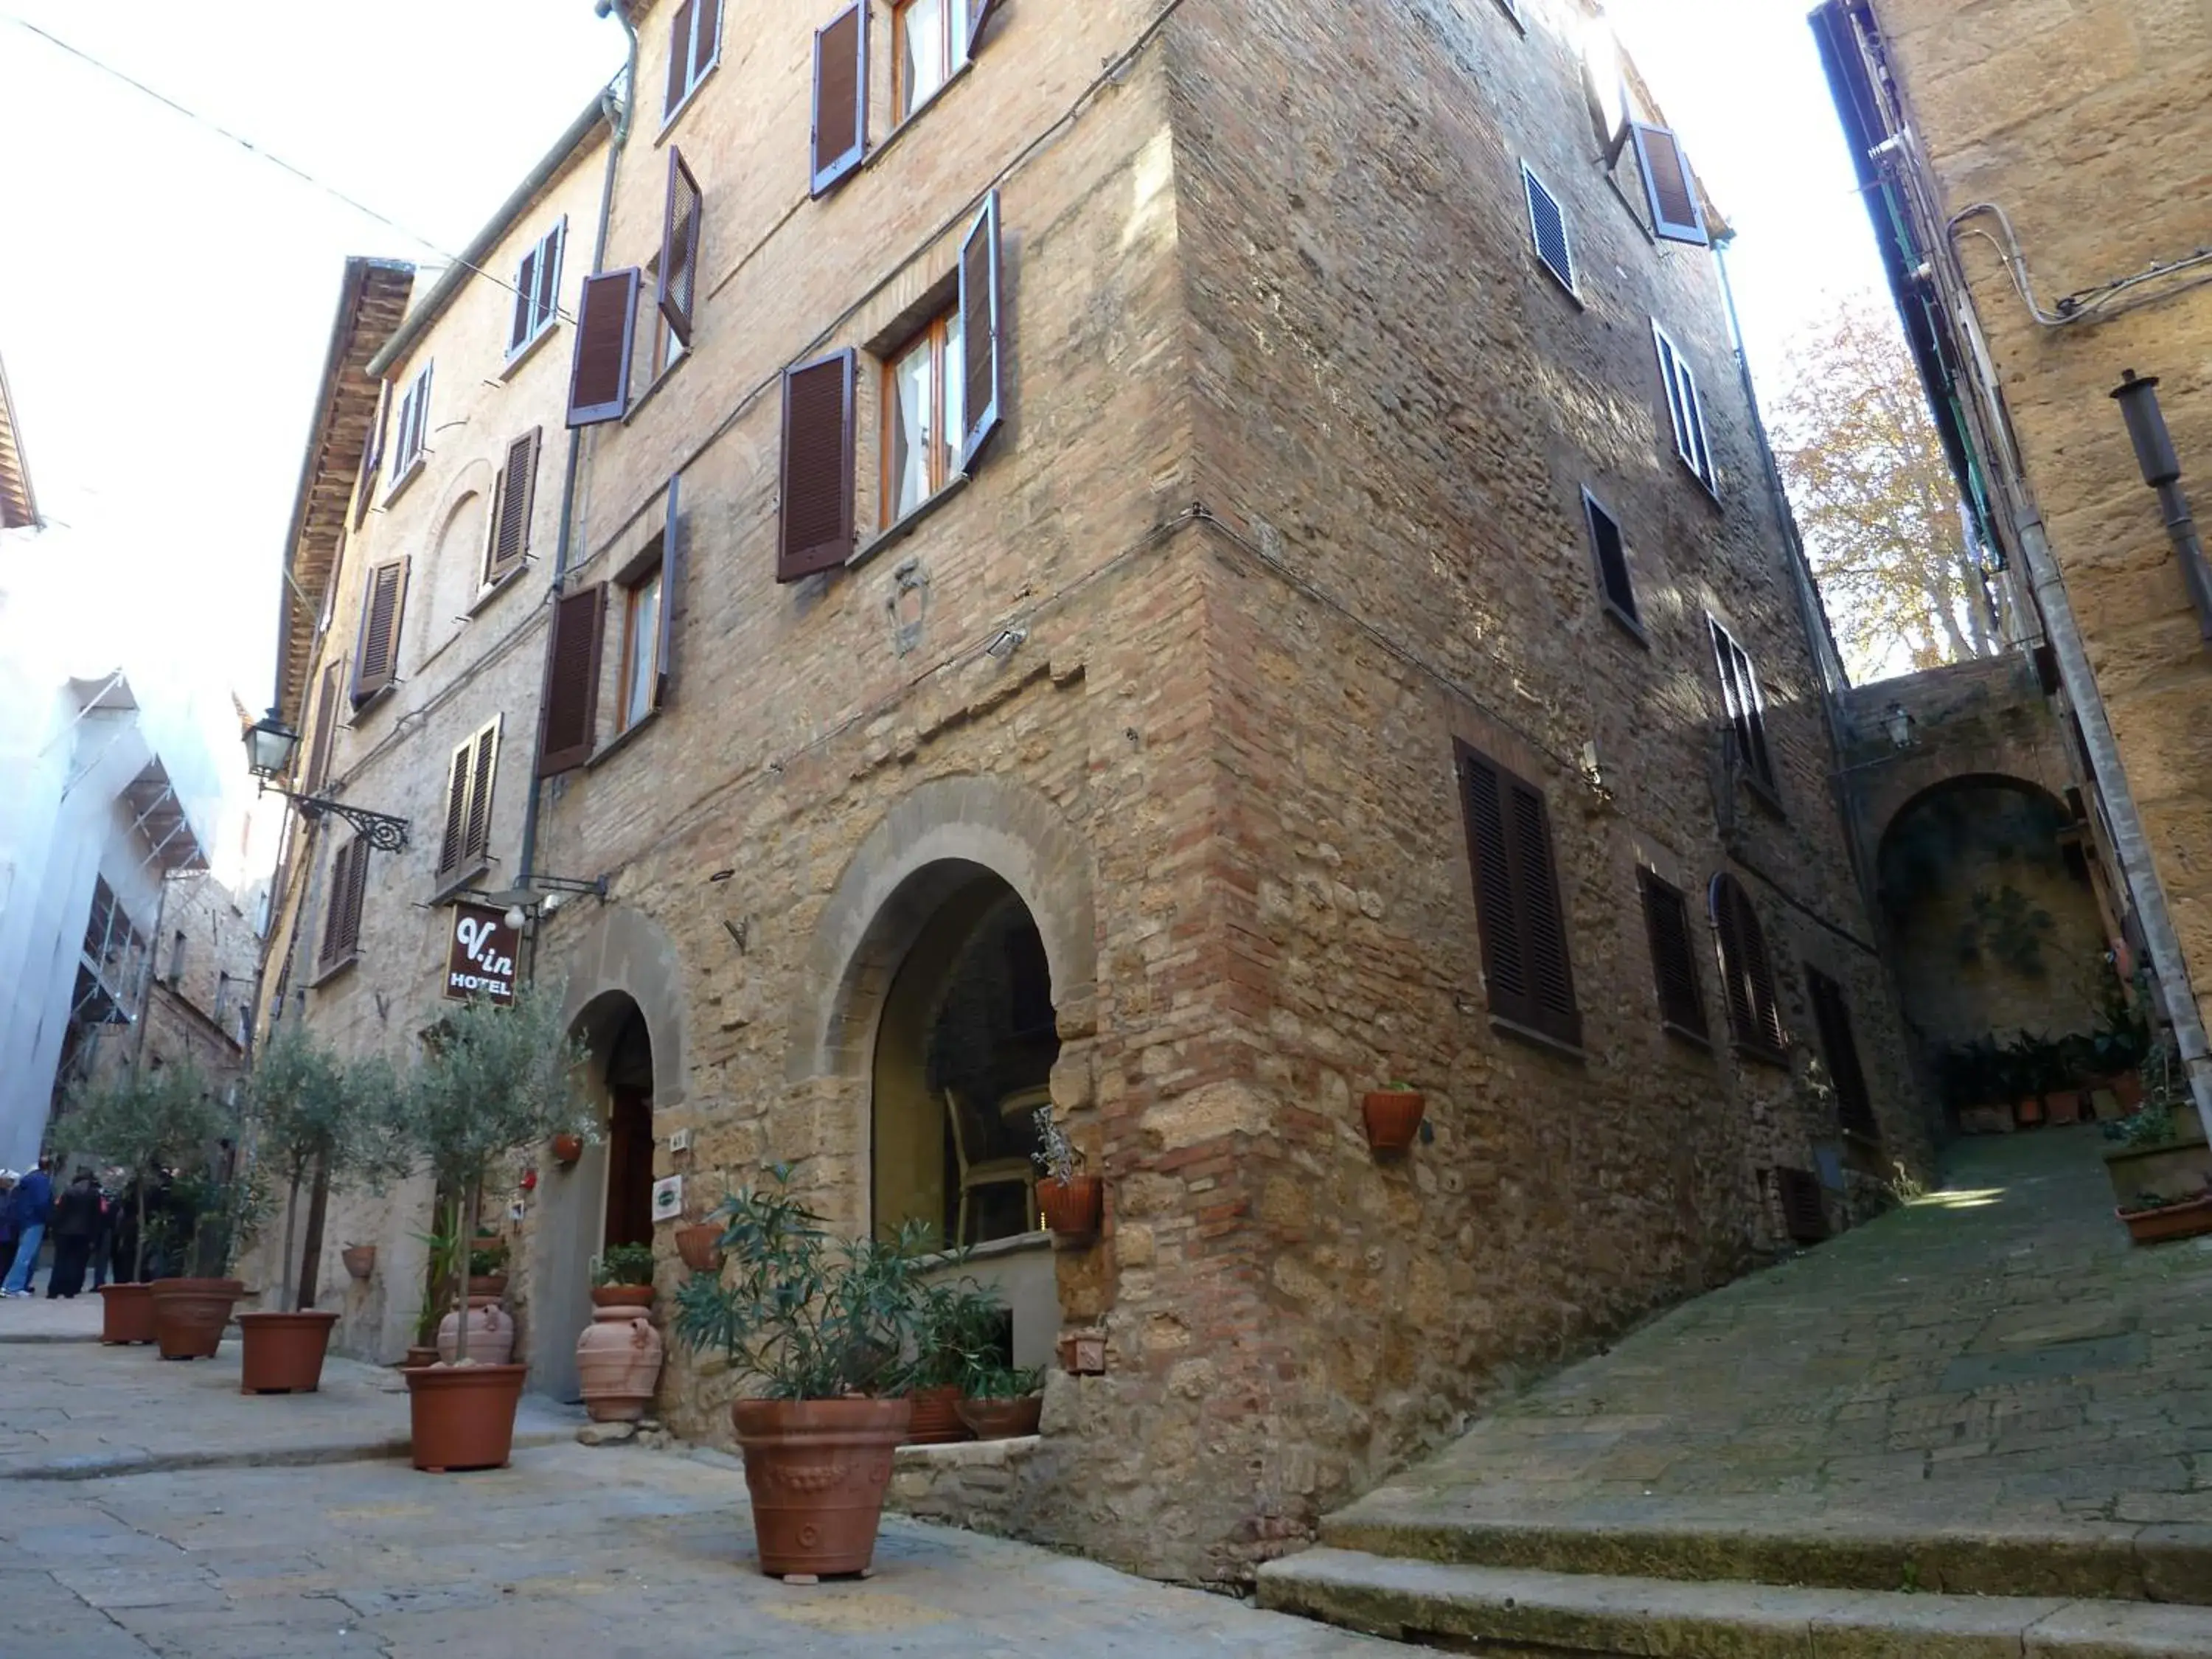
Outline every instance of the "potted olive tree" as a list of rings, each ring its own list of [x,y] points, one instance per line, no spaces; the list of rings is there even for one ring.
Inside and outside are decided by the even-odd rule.
[[[398,1090],[396,1073],[380,1055],[346,1062],[317,1041],[301,1020],[279,1024],[256,1060],[245,1101],[255,1164],[283,1184],[285,1194],[278,1309],[242,1314],[242,1391],[251,1393],[315,1391],[337,1312],[314,1308],[330,1192],[334,1181],[358,1177],[380,1192],[397,1162],[392,1133]],[[303,1249],[295,1255],[302,1186],[309,1188]],[[295,1260],[300,1263],[296,1292],[292,1276]]]
[[[761,1395],[732,1402],[732,1419],[744,1456],[763,1572],[799,1581],[869,1569],[896,1448],[907,1438],[913,1402],[903,1395],[919,1333],[927,1230],[911,1223],[895,1238],[836,1238],[790,1188],[791,1165],[775,1165],[767,1184],[731,1194],[716,1210],[727,1275],[696,1272],[678,1291],[674,1332],[691,1349],[720,1351],[733,1370],[760,1384]]]
[[[475,1237],[483,1189],[501,1161],[561,1133],[592,1133],[597,1119],[580,1088],[585,1054],[562,1029],[558,992],[532,986],[505,1006],[479,998],[460,1004],[424,1036],[425,1050],[403,1089],[398,1114],[405,1142],[429,1167],[441,1188],[461,1195],[460,1238]],[[510,1455],[514,1418],[526,1367],[520,1364],[477,1364],[469,1357],[469,1320],[459,1321],[454,1359],[404,1370],[410,1395],[414,1466],[439,1471],[505,1466]],[[456,1250],[450,1283],[453,1306],[465,1310],[467,1255]]]
[[[150,1285],[145,1280],[149,1235],[147,1196],[149,1188],[169,1180],[173,1168],[200,1158],[222,1131],[221,1115],[200,1074],[186,1063],[141,1071],[136,1068],[94,1086],[78,1098],[57,1129],[77,1152],[126,1170],[131,1178],[129,1197],[135,1212],[129,1279],[103,1285],[103,1342],[112,1344],[151,1343],[156,1339]]]

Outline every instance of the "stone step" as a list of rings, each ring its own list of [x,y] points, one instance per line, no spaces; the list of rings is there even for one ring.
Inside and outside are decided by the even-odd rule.
[[[1902,1519],[1805,1516],[1778,1505],[1772,1515],[1730,1520],[1647,1510],[1636,1515],[1506,1519],[1455,1513],[1443,1505],[1392,1504],[1378,1493],[1323,1520],[1319,1541],[1334,1548],[1438,1563],[1680,1581],[1720,1580],[1862,1591],[1923,1591],[1959,1595],[2117,1599],[2212,1606],[2212,1525],[2078,1522],[2063,1527],[1917,1524]]]
[[[1665,1655],[1676,1659],[2016,1659],[2071,1655],[2075,1659],[2212,1659],[2212,1609],[2123,1601],[1936,1595],[1546,1571],[1407,1559],[1324,1547],[1266,1565],[1258,1575],[1261,1605],[1393,1639],[1510,1659]]]

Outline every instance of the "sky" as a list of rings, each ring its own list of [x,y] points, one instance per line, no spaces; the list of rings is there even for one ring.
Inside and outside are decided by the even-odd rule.
[[[0,0],[0,342],[47,532],[7,556],[10,606],[58,671],[82,675],[126,667],[142,696],[188,702],[234,793],[228,843],[249,796],[231,698],[258,715],[270,699],[279,564],[344,258],[354,253],[405,258],[433,272],[465,243],[623,59],[621,31],[585,0],[385,0],[372,8],[277,0]],[[1880,287],[1873,245],[1799,0],[1610,0],[1621,35],[1738,235],[1728,258],[1755,378],[1777,386],[1789,339],[1849,291]],[[381,222],[26,30],[42,28],[406,228]]]

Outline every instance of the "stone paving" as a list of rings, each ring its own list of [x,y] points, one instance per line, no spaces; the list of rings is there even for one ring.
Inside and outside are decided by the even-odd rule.
[[[2210,1240],[2133,1249],[2115,1218],[2094,1127],[1966,1139],[1954,1149],[1944,1188],[1866,1227],[1676,1310],[1494,1413],[1446,1451],[1333,1517],[1324,1537],[1357,1549],[1388,1549],[1392,1530],[1430,1526],[1597,1538],[1620,1530],[1695,1537],[1914,1533],[2103,1557],[2075,1584],[1978,1583],[1954,1576],[1951,1587],[2212,1601],[2202,1565],[2212,1558],[2212,1251]],[[1677,1577],[1754,1576],[1726,1561],[1641,1559],[1623,1569]],[[2145,1584],[2140,1563],[2163,1548],[2184,1563],[2189,1582]],[[1526,1551],[1518,1564],[1578,1567],[1572,1549]],[[1490,1547],[1457,1559],[1516,1559]]]
[[[332,1360],[323,1395],[250,1398],[238,1395],[234,1335],[215,1361],[162,1363],[149,1351],[40,1339],[12,1301],[0,1306],[0,1655],[33,1659],[483,1659],[572,1654],[599,1659],[673,1659],[739,1655],[926,1659],[1050,1653],[1062,1659],[1256,1655],[1296,1659],[1387,1652],[1385,1644],[1200,1592],[1162,1586],[1019,1544],[889,1517],[872,1580],[799,1588],[761,1577],[755,1567],[741,1466],[724,1453],[578,1445],[573,1416],[539,1407],[542,1445],[520,1449],[508,1470],[435,1477],[391,1458],[270,1467],[270,1459],[360,1456],[404,1434],[407,1400],[395,1374]]]

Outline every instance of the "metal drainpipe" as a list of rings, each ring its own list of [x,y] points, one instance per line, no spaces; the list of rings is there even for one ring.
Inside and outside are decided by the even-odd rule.
[[[628,39],[628,64],[623,95],[611,112],[611,136],[603,185],[600,213],[595,240],[592,273],[596,276],[604,269],[618,161],[630,130],[631,118],[637,99],[639,38],[623,0],[598,0],[597,14],[614,16]],[[580,465],[581,428],[569,428],[555,562],[549,598],[556,603],[572,550],[574,508]],[[534,867],[535,847],[544,781],[535,776],[535,749],[529,758],[533,774],[526,797],[515,885],[526,887]]]

